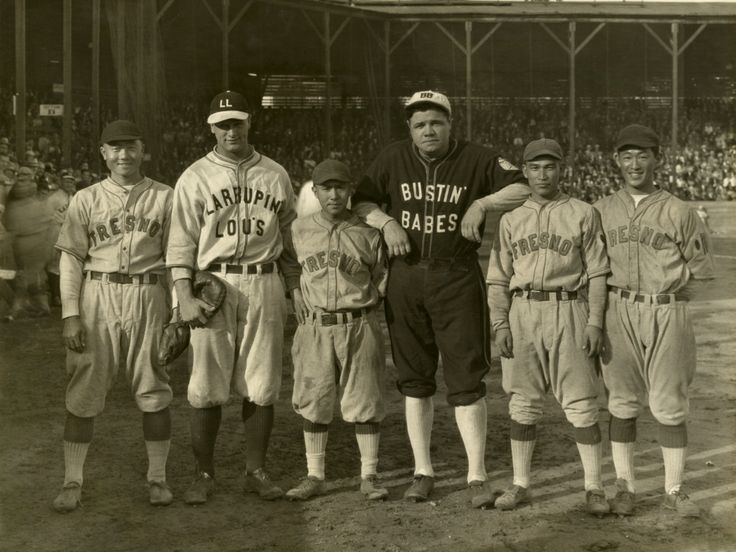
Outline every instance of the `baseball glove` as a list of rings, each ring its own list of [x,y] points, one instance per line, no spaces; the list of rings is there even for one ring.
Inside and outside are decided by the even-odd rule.
[[[192,282],[192,291],[194,296],[209,304],[213,309],[206,314],[211,318],[220,308],[226,296],[226,288],[224,283],[217,277],[205,271],[199,271],[194,274]]]
[[[180,321],[176,321],[164,325],[159,347],[158,358],[157,356],[158,367],[163,368],[177,358],[188,347],[190,338],[190,329],[187,323]]]

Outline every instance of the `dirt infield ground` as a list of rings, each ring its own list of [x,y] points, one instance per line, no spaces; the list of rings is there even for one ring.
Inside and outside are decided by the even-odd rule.
[[[242,493],[243,443],[238,400],[226,405],[216,452],[217,492],[208,504],[193,509],[180,501],[193,470],[188,434],[185,366],[181,361],[172,375],[175,398],[172,409],[174,433],[167,474],[177,500],[170,507],[156,510],[147,504],[145,452],[140,417],[121,379],[110,395],[105,413],[96,420],[95,435],[86,464],[83,509],[68,515],[55,514],[50,505],[63,480],[64,359],[58,310],[51,320],[17,322],[0,327],[0,551],[236,551],[245,550],[399,552],[438,551],[617,551],[624,552],[728,551],[736,549],[736,344],[734,340],[736,296],[736,204],[709,204],[718,264],[718,279],[692,307],[698,343],[698,373],[691,390],[690,444],[686,480],[691,496],[707,511],[702,520],[680,520],[661,509],[663,472],[651,414],[641,417],[636,458],[640,492],[636,517],[595,519],[583,513],[582,475],[571,430],[551,397],[533,461],[534,503],[513,512],[469,510],[464,489],[465,457],[452,412],[439,394],[432,450],[439,481],[431,503],[410,504],[400,500],[411,474],[411,454],[403,422],[403,403],[391,380],[386,390],[390,410],[383,427],[379,468],[391,494],[387,503],[367,503],[357,493],[359,461],[351,426],[336,421],[330,431],[327,455],[328,494],[303,504],[283,501],[265,503]],[[284,383],[269,455],[269,471],[287,488],[306,472],[300,421],[290,408],[290,362],[285,354]],[[506,401],[500,387],[497,357],[488,380],[489,431],[486,461],[494,488],[507,486],[511,474]],[[610,452],[606,445],[603,462],[609,494],[613,480]],[[602,428],[609,416],[602,410]]]

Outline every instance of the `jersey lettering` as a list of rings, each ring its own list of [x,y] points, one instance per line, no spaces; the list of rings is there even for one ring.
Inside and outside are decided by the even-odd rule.
[[[459,204],[463,192],[466,191],[467,187],[440,183],[423,186],[422,181],[416,181],[411,183],[405,182],[400,185],[401,194],[404,201],[414,200],[425,200],[440,203],[444,203]]]
[[[259,236],[263,236],[265,228],[265,221],[252,217],[248,219],[245,218],[241,220],[233,219],[229,219],[225,221],[220,220],[216,223],[215,232],[215,237],[220,238],[227,236],[233,236],[239,234],[247,235],[254,233]]]
[[[539,234],[533,233],[524,238],[511,242],[511,248],[514,259],[518,259],[520,256],[524,256],[542,249],[548,249],[556,252],[562,256],[567,256],[572,249],[573,243],[571,239],[564,238],[560,235],[543,232]]]
[[[151,237],[155,237],[160,230],[162,226],[159,220],[142,217],[138,219],[133,215],[127,215],[124,220],[123,227],[120,226],[120,217],[114,217],[110,219],[105,223],[96,224],[93,231],[89,232],[88,235],[93,247],[115,236],[136,231],[147,234]]]
[[[343,273],[352,275],[357,273],[361,267],[361,261],[345,253],[335,249],[336,250],[321,251],[307,257],[300,263],[303,269],[308,272],[314,272],[328,268],[336,268]]]
[[[254,189],[247,187],[244,190],[239,187],[230,187],[211,194],[212,203],[206,210],[206,215],[211,215],[227,206],[241,203],[254,205],[258,205],[277,214],[281,209],[284,200],[277,199],[271,195],[259,189]]]
[[[457,228],[458,213],[438,215],[434,217],[429,215],[423,217],[420,215],[403,210],[401,214],[401,225],[406,229],[422,232],[426,234],[436,233],[437,234],[452,232]]]
[[[634,224],[627,226],[619,226],[606,231],[608,238],[608,247],[614,248],[619,245],[630,242],[643,244],[651,247],[656,250],[660,250],[664,248],[667,238],[665,234],[656,231],[652,228],[648,226],[641,226]]]

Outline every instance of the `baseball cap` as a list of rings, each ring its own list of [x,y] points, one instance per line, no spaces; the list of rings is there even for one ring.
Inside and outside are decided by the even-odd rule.
[[[333,159],[327,159],[318,164],[313,171],[312,178],[314,185],[321,185],[329,181],[336,180],[334,181],[353,183],[353,178],[347,165],[340,161]]]
[[[136,124],[128,120],[117,120],[108,124],[103,130],[101,135],[100,142],[102,144],[110,143],[118,141],[124,141],[142,139],[142,136],[140,131]]]
[[[525,148],[523,154],[523,161],[530,161],[539,157],[546,156],[552,157],[559,160],[563,159],[563,154],[561,146],[554,139],[542,138],[530,142]]]
[[[72,170],[68,169],[65,169],[61,171],[60,175],[62,179],[69,179],[76,180]]]
[[[618,135],[615,144],[616,152],[622,149],[626,146],[632,146],[644,148],[658,148],[660,144],[659,138],[653,129],[644,125],[632,124],[623,128]]]
[[[414,93],[406,104],[404,109],[408,112],[410,108],[423,104],[438,107],[444,111],[450,116],[452,115],[451,105],[447,96],[441,93],[429,90]]]
[[[32,177],[34,176],[34,172],[32,168],[24,165],[25,166],[20,166],[17,171],[17,176],[25,176]]]
[[[248,120],[250,109],[246,99],[241,94],[228,90],[215,96],[211,102],[209,114],[207,121],[208,124],[215,124],[229,119]]]

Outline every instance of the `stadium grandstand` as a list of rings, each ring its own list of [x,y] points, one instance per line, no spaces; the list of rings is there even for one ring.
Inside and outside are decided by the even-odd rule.
[[[455,135],[490,145],[517,162],[524,143],[541,135],[559,140],[568,152],[566,184],[570,193],[591,201],[619,186],[610,159],[611,138],[617,127],[637,119],[655,127],[668,145],[659,178],[662,184],[686,199],[734,199],[736,188],[736,2],[591,1],[377,0],[90,0],[4,1],[0,5],[0,137],[6,138],[17,162],[28,155],[56,170],[73,168],[81,181],[91,180],[101,169],[96,143],[102,124],[116,117],[136,119],[143,128],[150,157],[148,172],[173,185],[181,169],[212,146],[209,130],[203,123],[209,97],[224,87],[243,91],[256,108],[252,141],[289,169],[296,188],[308,178],[313,164],[328,156],[345,159],[359,172],[382,146],[404,134],[400,106],[417,89],[438,89],[453,100]]]

